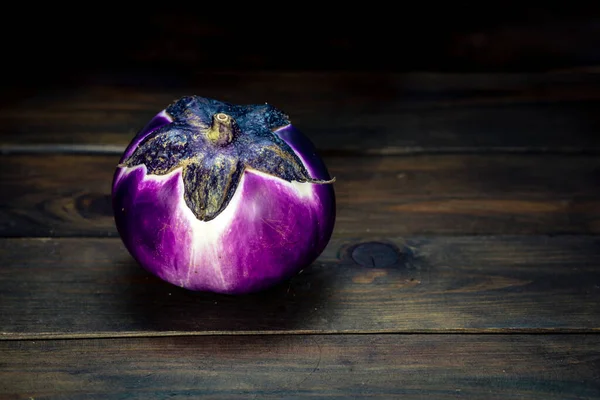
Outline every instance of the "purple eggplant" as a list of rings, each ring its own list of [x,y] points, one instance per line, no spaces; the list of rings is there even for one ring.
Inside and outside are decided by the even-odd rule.
[[[333,181],[310,140],[290,123],[288,116],[271,105],[237,105],[197,96],[188,96],[175,101],[153,118],[133,139],[122,156],[113,178],[112,197],[116,226],[126,248],[141,266],[164,281],[190,290],[232,294],[243,294],[264,290],[290,278],[309,265],[320,255],[330,240],[335,225],[336,209]]]

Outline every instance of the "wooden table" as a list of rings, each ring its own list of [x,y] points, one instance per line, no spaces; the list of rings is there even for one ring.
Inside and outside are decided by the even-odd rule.
[[[600,87],[599,69],[575,69],[545,73],[490,73],[484,74],[360,72],[199,72],[190,79],[151,82],[123,74],[81,76],[76,84],[25,89],[17,87],[5,97],[0,113],[1,176],[0,180],[0,399],[178,398],[269,399],[315,397],[348,398],[516,399],[520,398],[565,399],[600,398]],[[189,93],[237,103],[271,103],[289,114],[293,123],[315,142],[335,178],[338,212],[334,236],[319,260],[291,280],[263,293],[240,297],[189,292],[156,279],[138,266],[124,248],[113,223],[109,187],[119,155],[137,130],[172,100]]]

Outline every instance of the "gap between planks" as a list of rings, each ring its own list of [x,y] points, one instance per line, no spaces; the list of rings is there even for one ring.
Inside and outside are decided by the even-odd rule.
[[[279,336],[312,335],[318,336],[331,335],[452,335],[508,335],[512,334],[519,335],[563,335],[600,334],[600,328],[487,328],[485,329],[438,329],[416,330],[296,330],[289,331],[273,330],[247,331],[191,331],[181,332],[177,331],[157,332],[111,332],[77,333],[73,334],[41,333],[29,334],[0,332],[0,341],[47,340],[56,340],[105,339],[142,338],[193,336]]]
[[[600,147],[584,147],[568,146],[559,148],[538,146],[509,147],[477,146],[472,147],[463,146],[426,147],[420,146],[392,146],[380,149],[348,150],[343,149],[335,150],[320,150],[321,156],[394,156],[409,155],[464,154],[528,154],[587,155],[600,154]],[[124,151],[126,146],[120,145],[96,144],[57,144],[29,144],[25,145],[13,144],[0,144],[0,155],[18,155],[39,154],[50,155],[55,154],[78,155],[121,155]]]

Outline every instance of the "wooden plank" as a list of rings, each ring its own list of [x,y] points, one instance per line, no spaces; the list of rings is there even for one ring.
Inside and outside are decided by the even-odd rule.
[[[503,156],[499,155],[433,155],[435,156],[351,157],[329,156],[325,158],[331,172],[337,179],[335,185],[338,207],[338,214],[335,233],[338,237],[431,234],[505,234],[600,233],[600,192],[597,185],[600,160],[596,156],[522,155]],[[0,236],[101,236],[117,236],[110,200],[111,180],[119,156],[59,155],[17,155],[1,157],[0,180],[4,193],[0,200]]]
[[[18,88],[7,93],[8,102],[0,109],[0,142],[4,153],[23,144],[85,144],[89,146],[125,146],[137,131],[157,112],[181,96],[194,94],[242,104],[268,102],[288,112],[293,123],[307,134],[323,152],[391,154],[411,152],[502,151],[600,151],[597,117],[600,107],[600,74],[595,70],[539,74],[486,74],[384,73],[375,75],[368,73],[279,72],[233,73],[204,72],[188,79],[167,78],[169,83],[156,84],[151,81],[135,86],[127,83],[133,79],[131,75],[93,75],[82,83],[38,90]]]
[[[4,239],[0,241],[0,335],[0,339],[75,337],[96,337],[243,333],[436,332],[501,332],[507,330],[525,332],[598,332],[600,328],[598,305],[600,301],[600,239],[595,236],[521,237],[479,237],[440,237],[388,238],[380,240],[333,240],[319,259],[291,280],[265,292],[240,297],[191,292],[163,282],[151,276],[134,262],[118,239]]]
[[[15,341],[0,342],[0,351],[3,355],[0,377],[0,395],[3,399],[60,398],[70,399],[109,398],[149,399],[205,397],[220,399],[277,398],[353,398],[454,399],[458,398],[491,399],[537,398],[566,400],[600,398],[600,335],[332,335],[286,336],[176,337],[104,340]]]

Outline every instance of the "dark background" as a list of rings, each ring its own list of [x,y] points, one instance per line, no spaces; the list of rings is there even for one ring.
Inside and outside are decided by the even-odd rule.
[[[57,5],[44,9],[29,4],[4,15],[2,29],[4,61],[2,79],[6,85],[27,82],[35,85],[76,82],[88,71],[98,75],[136,72],[138,83],[169,83],[169,79],[181,79],[200,71],[215,70],[307,70],[485,72],[508,71],[543,71],[595,65],[600,61],[600,5],[596,2],[582,6],[560,1],[555,5],[539,2],[538,7],[522,3],[491,1],[467,5],[453,2],[441,5],[433,2],[373,4],[365,2],[353,6],[319,7],[287,2],[268,7],[222,3],[216,5],[146,4],[136,9],[102,3],[85,3],[61,8]]]

